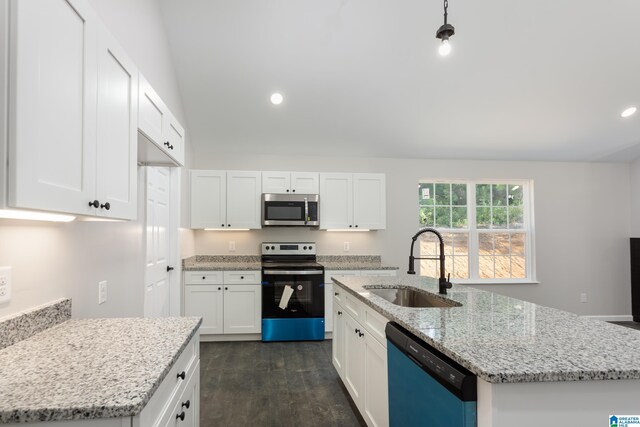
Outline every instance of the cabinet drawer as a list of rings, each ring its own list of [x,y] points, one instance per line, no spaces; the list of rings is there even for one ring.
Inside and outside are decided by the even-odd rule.
[[[375,338],[386,348],[386,340],[385,329],[388,319],[383,316],[370,307],[364,306],[364,314],[363,325],[371,334]]]
[[[348,293],[344,292],[344,307],[347,312],[357,321],[361,322],[363,317],[363,311],[364,307],[356,297]]]
[[[328,270],[326,271],[325,272],[325,283],[332,283],[331,277],[334,276],[360,276],[360,271],[354,270]]]
[[[342,288],[339,286],[334,284],[332,287],[333,287],[333,298],[335,303],[340,305],[344,305],[344,296],[346,295],[346,291]]]
[[[223,271],[189,271],[185,273],[185,284],[223,284]]]
[[[167,406],[165,411],[158,424],[159,427],[179,426],[184,427],[199,425],[196,421],[199,416],[199,397],[197,394],[199,390],[199,383],[200,369],[198,360],[190,376],[185,382],[185,387],[181,394],[176,394]]]
[[[261,284],[261,271],[224,271],[224,285],[241,284]]]

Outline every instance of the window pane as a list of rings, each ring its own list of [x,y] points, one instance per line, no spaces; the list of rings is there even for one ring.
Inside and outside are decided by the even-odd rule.
[[[477,184],[476,187],[476,206],[489,206],[491,203],[490,184]]]
[[[436,227],[447,228],[451,228],[451,208],[447,206],[448,207],[440,207],[436,207]]]
[[[504,184],[492,184],[492,206],[507,206],[507,186]]]
[[[457,256],[453,258],[454,260],[454,269],[451,277],[456,278],[460,278],[464,279],[469,278],[469,263],[468,256]]]
[[[491,207],[477,207],[476,210],[476,227],[479,229],[489,229],[491,222]]]
[[[508,208],[509,212],[509,229],[520,229],[524,227],[523,218],[523,206],[516,206]]]
[[[434,183],[419,183],[418,189],[419,205],[421,206],[434,205]]]
[[[510,255],[510,238],[509,234],[504,234],[495,234],[494,239],[494,253],[497,255]]]
[[[452,198],[451,205],[466,205],[467,203],[466,191],[467,187],[466,184],[452,184]]]
[[[480,278],[494,278],[494,256],[479,256],[479,272]]]
[[[479,251],[480,255],[493,255],[494,251],[493,242],[493,234],[487,233],[480,233],[478,237],[479,237]]]
[[[511,233],[511,253],[517,255],[525,255],[525,233]]]
[[[452,228],[467,228],[468,224],[467,215],[467,207],[452,207]]]
[[[497,229],[507,229],[507,207],[493,207],[492,210],[492,228]]]
[[[420,251],[420,256],[436,256],[439,252],[439,243],[437,237],[432,233],[424,233],[419,237]]]
[[[452,233],[452,239],[454,250],[454,255],[468,255],[468,243],[469,239],[467,234],[457,233]]]
[[[519,185],[509,185],[508,187],[509,197],[508,195],[509,201],[509,205],[514,206],[522,206],[523,204],[523,194],[522,187]]]
[[[509,256],[495,256],[495,278],[511,278],[511,264]]]
[[[434,216],[434,212],[435,212],[433,207],[421,207],[419,211],[419,220],[421,225],[434,227],[433,226],[435,225]]]
[[[433,278],[438,277],[437,268],[437,263],[436,261],[426,260],[421,260],[420,263],[420,275],[422,276],[435,277]]]
[[[435,184],[436,198],[436,205],[451,205],[450,184]]]
[[[526,262],[525,257],[519,256],[515,256],[511,258],[512,267],[511,265],[511,272],[512,278],[526,278]]]

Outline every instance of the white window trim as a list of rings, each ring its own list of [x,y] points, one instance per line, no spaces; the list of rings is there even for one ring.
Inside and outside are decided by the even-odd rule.
[[[533,189],[534,185],[533,180],[529,179],[440,179],[420,179],[418,184],[427,183],[466,184],[467,190],[467,207],[468,229],[461,229],[435,228],[443,233],[469,233],[469,275],[479,275],[479,259],[478,236],[479,232],[476,226],[476,195],[475,186],[479,184],[520,184],[523,189],[523,200],[528,209],[524,209],[523,216],[524,231],[528,233],[528,239],[526,239],[525,255],[527,278],[507,278],[509,279],[471,277],[467,279],[454,278],[452,282],[458,284],[476,284],[480,285],[503,284],[538,284],[536,277],[535,246],[534,193]],[[508,229],[481,229],[481,232],[511,232],[516,230]],[[469,191],[472,186],[474,191]],[[424,227],[419,224],[420,228]]]

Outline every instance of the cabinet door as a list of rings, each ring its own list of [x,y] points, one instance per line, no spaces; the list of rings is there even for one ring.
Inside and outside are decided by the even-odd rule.
[[[319,173],[315,172],[291,172],[291,190],[293,193],[310,194],[319,194]]]
[[[368,426],[381,427],[387,427],[389,424],[388,408],[387,357],[386,349],[369,333],[365,330],[364,343],[364,386],[363,405],[362,414],[366,421]]]
[[[290,183],[291,172],[285,172],[263,171],[262,174],[262,192],[264,193],[285,194],[290,193],[291,181]]]
[[[261,333],[261,285],[225,285],[224,289],[224,334],[251,333]]]
[[[97,136],[96,157],[97,184],[96,199],[100,201],[99,216],[122,219],[135,219],[137,215],[137,129],[138,72],[134,64],[107,30],[101,27],[99,34],[98,61]]]
[[[341,306],[337,304],[333,304],[333,322],[332,345],[332,361],[334,366],[340,377],[344,380],[344,364],[345,332],[345,318],[346,316]]]
[[[234,229],[257,229],[261,228],[261,172],[243,171],[227,171],[227,227]]]
[[[193,170],[190,173],[190,202],[191,228],[226,228],[226,171],[219,171]]]
[[[352,174],[344,173],[320,173],[320,229],[350,229],[353,225],[353,195]]]
[[[164,143],[163,138],[163,132],[166,126],[165,122],[165,118],[166,107],[155,91],[142,75],[139,75],[139,111],[138,128],[147,138],[160,147]]]
[[[185,290],[184,315],[189,316],[202,317],[203,321],[200,330],[201,334],[220,334],[224,332],[223,323],[223,294],[223,284],[217,285],[185,285]]]
[[[386,229],[386,197],[385,174],[353,174],[353,198],[354,202],[353,206],[354,224],[354,228],[369,229]]]
[[[177,120],[167,111],[167,120],[165,120],[165,128],[163,131],[163,143],[169,143],[164,145],[165,151],[176,161],[177,165],[182,166],[184,163],[184,129]]]
[[[364,387],[364,362],[365,352],[364,337],[359,334],[363,334],[363,328],[349,314],[344,313],[344,341],[344,375],[343,380],[352,398],[362,414],[362,410]]]
[[[333,283],[325,283],[324,303],[325,305],[325,332],[331,332],[333,325]]]
[[[15,0],[11,2],[10,67],[9,97],[10,101],[9,131],[10,175],[9,202],[10,206],[92,215],[96,211],[87,204],[95,197],[97,74],[97,19],[86,0],[41,0],[21,1]]]

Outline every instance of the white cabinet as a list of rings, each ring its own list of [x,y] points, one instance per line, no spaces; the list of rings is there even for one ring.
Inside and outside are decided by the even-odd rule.
[[[321,204],[320,229],[368,229],[373,230],[386,228],[386,187],[384,174],[342,173],[320,173],[320,196]]]
[[[138,111],[139,116],[138,129],[140,137],[138,148],[138,157],[141,164],[152,165],[158,166],[169,165],[181,166],[184,162],[184,130],[146,79],[140,73],[138,97],[139,102]]]
[[[230,271],[220,272],[190,271],[184,273],[184,316],[195,316],[203,318],[201,333],[209,335],[220,334],[245,334],[261,332],[261,287],[260,283],[261,275],[259,271]]]
[[[9,37],[9,104],[2,107],[7,113],[8,147],[8,191],[6,205],[12,207],[126,219],[135,219],[137,206],[136,145],[135,130],[137,126],[137,68],[99,21],[86,0],[42,1],[11,1],[9,27],[4,19],[0,25],[4,37]]]
[[[284,172],[264,171],[262,174],[262,192],[266,193],[285,194],[289,193],[310,194],[319,194],[319,173],[315,172]]]
[[[383,316],[358,300],[340,287],[335,285],[333,312],[334,326],[332,348],[332,361],[335,368],[368,426],[373,427],[387,427],[389,423],[388,413],[387,364],[386,339],[384,329],[388,320]],[[344,309],[348,304],[349,310]],[[358,317],[353,317],[351,313]]]
[[[325,315],[325,332],[331,332],[333,327],[333,283],[324,283],[324,293]]]
[[[261,188],[261,172],[233,171],[190,170],[190,188],[191,228],[226,229],[261,229],[261,208],[260,204]]]

